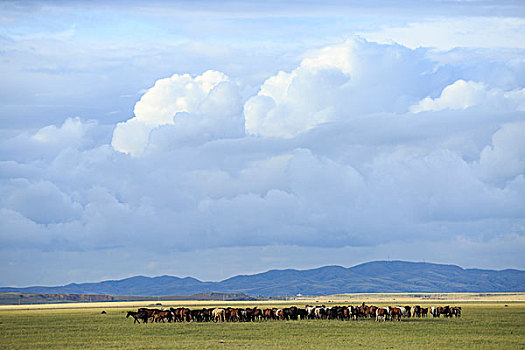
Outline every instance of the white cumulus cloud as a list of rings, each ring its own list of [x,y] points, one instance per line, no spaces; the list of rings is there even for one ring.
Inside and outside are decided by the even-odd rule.
[[[256,96],[249,99],[244,106],[247,133],[256,135],[280,137],[291,137],[311,129],[320,124],[343,119],[350,119],[359,115],[376,112],[405,112],[410,102],[416,101],[426,88],[420,89],[428,80],[428,72],[433,70],[434,63],[424,57],[423,52],[410,50],[398,45],[378,45],[356,37],[339,45],[329,46],[311,53],[304,58],[298,67],[289,73],[281,71],[264,82]]]
[[[499,89],[489,89],[485,84],[472,81],[466,81],[460,79],[444,88],[440,96],[436,98],[426,97],[417,104],[410,107],[410,112],[417,113],[427,111],[438,111],[446,109],[457,110],[482,105],[492,109],[496,108],[499,110],[517,110],[521,111],[525,110],[525,89],[519,89],[506,92]]]
[[[239,117],[239,95],[234,83],[230,82],[228,77],[223,73],[209,70],[198,76],[193,77],[188,74],[179,75],[175,74],[171,77],[158,80],[152,88],[148,90],[136,104],[134,110],[134,117],[117,125],[113,133],[112,145],[116,150],[136,156],[143,153],[148,144],[151,131],[163,125],[175,125],[179,128],[199,129],[204,124],[220,124],[225,119]],[[209,120],[203,122],[199,119],[206,118]]]

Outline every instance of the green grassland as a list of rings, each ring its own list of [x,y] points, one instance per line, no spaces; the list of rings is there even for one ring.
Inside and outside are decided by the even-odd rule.
[[[103,308],[108,314],[101,314],[102,308],[21,310],[0,310],[0,349],[102,349],[230,349],[234,348],[287,349],[325,349],[366,347],[370,349],[432,348],[525,349],[525,303],[511,303],[507,307],[502,304],[463,304],[463,316],[459,319],[407,319],[400,322],[386,322],[378,323],[372,320],[347,321],[327,320],[281,321],[266,321],[250,323],[182,323],[134,324],[131,318],[125,319],[127,308]]]

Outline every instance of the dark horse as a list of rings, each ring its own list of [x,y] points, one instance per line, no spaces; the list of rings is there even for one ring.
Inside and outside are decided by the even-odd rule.
[[[128,311],[126,318],[130,317],[131,315],[134,319],[134,323],[139,323],[140,325],[140,321],[138,320],[142,320],[145,323],[149,322],[148,321],[148,316],[146,313],[142,312],[140,312]]]

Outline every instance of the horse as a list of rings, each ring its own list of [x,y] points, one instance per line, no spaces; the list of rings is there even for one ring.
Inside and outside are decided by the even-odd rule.
[[[390,311],[391,321],[395,321],[393,320],[396,319],[399,321],[401,321],[401,318],[402,314],[403,314],[401,309],[397,307],[393,307],[388,311]]]
[[[418,305],[416,305],[411,308],[411,317],[413,318],[417,316],[417,317],[421,317],[421,307]]]
[[[173,320],[173,315],[171,311],[167,310],[162,310],[164,311],[158,311],[153,314],[154,323],[155,322],[164,322],[167,320],[168,322],[172,322]]]
[[[389,313],[387,308],[377,308],[376,311],[376,321],[385,321],[387,318]]]
[[[148,321],[148,317],[146,313],[142,312],[140,312],[128,311],[126,317],[126,318],[130,317],[130,316],[134,318],[134,324],[137,323],[141,324],[139,320],[141,320],[145,323],[149,322]]]
[[[452,307],[451,310],[451,314],[455,316],[456,318],[461,317],[461,307]]]
[[[138,308],[138,312],[144,313],[148,319],[151,318],[153,318],[155,313],[158,311],[162,311],[158,309]]]
[[[429,308],[421,308],[421,317],[427,317],[429,310]]]
[[[268,308],[263,310],[263,317],[265,320],[269,320],[273,319],[273,314],[272,309],[271,309]]]
[[[212,311],[212,317],[214,322],[225,322],[225,309],[219,308],[217,308]]]
[[[262,310],[261,310],[256,307],[255,306],[252,310],[252,320],[255,321],[257,320],[258,321],[263,317]]]

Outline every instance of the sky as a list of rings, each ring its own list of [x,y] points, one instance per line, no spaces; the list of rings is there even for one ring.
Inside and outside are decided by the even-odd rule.
[[[0,266],[0,286],[54,285],[140,276],[170,275],[216,281],[232,276],[286,268],[306,269],[327,265],[351,266],[371,260],[423,261],[458,265],[466,268],[525,269],[525,6],[522,1],[461,0],[391,1],[198,1],[109,2],[91,1],[4,1],[0,3]]]

